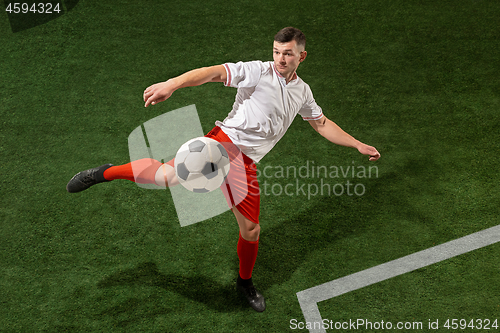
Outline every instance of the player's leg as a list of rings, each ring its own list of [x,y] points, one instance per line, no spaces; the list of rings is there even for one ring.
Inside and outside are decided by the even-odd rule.
[[[167,163],[162,163],[153,159],[145,158],[122,165],[115,166],[111,164],[107,164],[99,167],[80,172],[73,177],[67,184],[67,191],[73,193],[82,191],[96,184],[118,179],[124,179],[143,184],[155,184],[161,186],[174,186],[178,183],[173,166],[173,159]]]
[[[253,222],[247,218],[233,206],[232,210],[237,220],[239,227],[241,235],[245,240],[253,242],[258,241],[260,233],[260,227],[259,223]]]
[[[244,294],[252,308],[259,312],[264,311],[266,306],[264,296],[253,286],[252,275],[253,269],[256,262],[258,250],[260,231],[259,219],[260,209],[260,191],[254,162],[244,154],[240,154],[231,161],[231,168],[227,180],[227,188],[223,186],[222,189],[237,221],[240,229],[237,247],[237,252],[239,260],[239,272],[237,280],[237,289]]]
[[[240,278],[246,280],[251,279],[254,266],[256,261],[258,250],[258,244],[260,232],[260,225],[251,221],[240,213],[234,206],[232,210],[237,220],[239,227],[239,238],[237,248],[238,255],[240,260],[239,275]]]
[[[100,183],[118,179],[124,179],[143,184],[155,184],[159,186],[172,187],[179,183],[175,173],[173,159],[165,164],[150,158],[145,158],[122,165],[115,166],[111,164],[106,164],[96,168],[90,169],[77,173],[68,183],[66,188],[68,192],[73,193],[79,192],[85,190],[94,185]],[[207,134],[208,137],[214,137],[219,132],[221,132],[219,127],[217,127]],[[231,141],[227,136],[223,139]]]
[[[167,163],[163,163],[157,170],[155,174],[155,184],[159,186],[167,187],[171,187],[175,186],[179,184],[179,182],[176,176],[174,166],[173,159]]]
[[[239,259],[239,272],[237,282],[237,287],[245,296],[252,307],[257,311],[261,312],[265,310],[265,300],[261,293],[256,290],[252,281],[252,273],[257,257],[260,228],[259,223],[260,201],[260,192],[256,172],[256,167],[253,161],[241,152],[239,148],[231,142],[230,138],[222,131],[220,127],[216,127],[205,136],[219,141],[224,147],[228,153],[231,163],[231,167],[225,183],[221,188],[227,201],[233,212],[239,225],[240,231],[237,248],[237,252]]]

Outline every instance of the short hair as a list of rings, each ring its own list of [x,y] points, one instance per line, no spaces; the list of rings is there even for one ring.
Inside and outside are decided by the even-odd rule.
[[[282,29],[275,35],[274,40],[275,41],[282,43],[286,43],[295,40],[298,46],[303,46],[305,49],[306,39],[306,38],[302,31],[296,28],[292,27],[287,27]]]

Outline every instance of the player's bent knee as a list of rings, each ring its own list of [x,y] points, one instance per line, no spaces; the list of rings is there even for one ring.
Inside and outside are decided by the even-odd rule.
[[[257,241],[259,237],[260,231],[260,225],[253,222],[244,216],[239,212],[237,208],[233,206],[232,210],[237,220],[239,226],[240,232],[243,238],[248,241]]]
[[[259,238],[260,232],[260,228],[259,224],[258,224],[248,221],[252,224],[247,224],[243,227],[240,226],[240,231],[243,238],[248,241],[257,241]]]

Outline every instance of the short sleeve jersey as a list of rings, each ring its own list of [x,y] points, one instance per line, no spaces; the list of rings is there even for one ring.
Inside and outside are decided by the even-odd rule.
[[[287,84],[285,79],[276,69],[273,62],[252,61],[248,62],[228,63],[224,64],[227,74],[226,86],[230,86],[238,89],[232,110],[222,122],[215,122],[242,152],[256,162],[260,161],[274,146],[283,136],[298,113],[305,120],[316,120],[322,117],[322,110],[315,102],[310,87],[295,74],[293,79]]]

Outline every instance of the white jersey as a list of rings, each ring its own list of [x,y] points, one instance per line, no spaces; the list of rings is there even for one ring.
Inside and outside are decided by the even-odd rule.
[[[297,114],[301,115],[304,120],[316,120],[322,117],[322,109],[315,103],[310,87],[295,74],[293,79],[287,84],[285,79],[276,69],[273,62],[252,61],[248,62],[228,63],[224,64],[227,74],[226,86],[238,88],[233,108],[223,122],[215,122],[242,152],[256,162],[261,160],[283,136]]]

